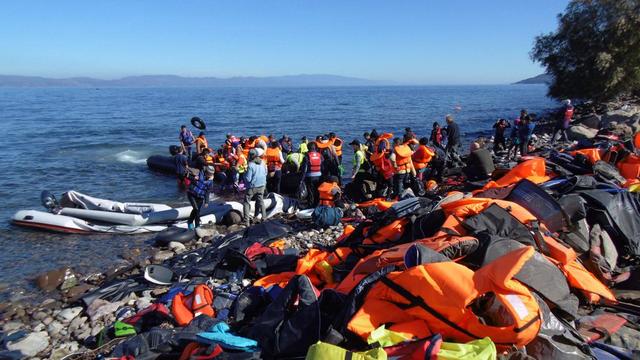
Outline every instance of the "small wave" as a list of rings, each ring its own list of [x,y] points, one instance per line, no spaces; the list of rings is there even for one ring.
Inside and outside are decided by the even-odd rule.
[[[119,162],[129,163],[134,164],[142,164],[146,162],[146,156],[140,152],[131,150],[125,150],[115,155],[116,160]]]

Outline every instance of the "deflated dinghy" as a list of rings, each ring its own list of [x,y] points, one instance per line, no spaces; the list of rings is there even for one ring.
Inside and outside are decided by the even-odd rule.
[[[41,211],[33,210],[21,210],[12,216],[12,222],[16,225],[65,233],[103,233],[126,234],[139,234],[163,231],[168,227],[163,225],[143,226],[133,226],[105,224],[96,224],[80,219],[63,215],[59,215]]]

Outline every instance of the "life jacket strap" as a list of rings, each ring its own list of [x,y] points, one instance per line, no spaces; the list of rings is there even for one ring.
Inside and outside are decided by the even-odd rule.
[[[476,339],[480,338],[467,330],[461,327],[456,323],[451,321],[431,307],[420,297],[414,295],[404,288],[386,277],[381,277],[380,280],[381,282],[392,290],[400,295],[410,302],[411,307],[417,306],[423,309],[436,318],[449,326],[470,337]]]

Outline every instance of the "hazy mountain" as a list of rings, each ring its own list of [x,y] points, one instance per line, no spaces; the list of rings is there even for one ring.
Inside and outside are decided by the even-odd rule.
[[[383,82],[343,76],[320,74],[301,74],[296,75],[261,77],[235,77],[227,78],[205,77],[185,77],[173,75],[155,75],[131,76],[118,79],[107,80],[84,77],[62,78],[50,78],[30,76],[0,75],[0,87],[281,87],[304,86],[355,86],[382,85],[389,84]]]
[[[540,74],[540,75],[522,80],[515,83],[516,84],[547,84],[547,85],[551,83],[553,79],[552,75],[546,74]]]

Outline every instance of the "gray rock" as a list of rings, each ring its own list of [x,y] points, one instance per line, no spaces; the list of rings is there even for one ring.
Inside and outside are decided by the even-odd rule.
[[[25,337],[17,341],[13,342],[9,342],[6,346],[7,350],[19,351],[23,354],[28,357],[35,357],[39,353],[47,348],[50,340],[47,332],[42,331],[40,332],[33,332],[29,334]]]
[[[97,326],[93,328],[92,327],[90,334],[91,336],[95,336],[99,334],[102,330],[102,327],[98,326]]]
[[[59,287],[60,290],[63,291],[67,290],[77,285],[78,284],[78,280],[76,276],[72,273],[67,276]]]
[[[590,114],[580,118],[574,122],[578,124],[594,129],[599,129],[601,125],[602,116],[594,114]]]
[[[45,319],[48,315],[47,313],[42,311],[37,311],[39,312],[35,312],[32,316],[33,319],[36,320],[41,321]]]
[[[214,236],[218,235],[219,233],[215,227],[216,226],[202,226],[195,229],[196,234],[197,238],[213,237]]]
[[[2,327],[3,332],[5,333],[9,333],[14,331],[25,327],[25,325],[23,323],[19,322],[6,322]]]
[[[66,346],[62,345],[51,352],[50,357],[51,360],[59,360],[63,359],[67,356],[72,353]]]
[[[47,317],[41,321],[43,322],[42,323],[46,326],[50,324],[50,323],[54,321],[55,320],[51,317]]]
[[[142,310],[150,306],[154,299],[150,297],[142,297],[138,299],[137,298],[135,305],[138,311]]]
[[[60,334],[63,329],[64,329],[64,325],[59,322],[55,321],[48,325],[47,330],[50,336],[55,338],[60,337],[61,334]]]
[[[626,139],[630,138],[633,134],[633,130],[630,126],[625,123],[621,123],[611,122],[608,126],[609,131],[615,135],[622,139]]]
[[[56,306],[57,301],[56,300],[51,298],[47,298],[41,303],[40,307],[44,309],[50,309]]]
[[[578,140],[591,139],[595,137],[598,131],[597,129],[593,129],[582,125],[574,125],[569,127],[567,131],[569,139],[574,140]]]
[[[72,320],[68,327],[69,331],[73,332],[77,329],[81,327],[87,320],[87,317],[82,316],[82,317],[79,316]]]
[[[75,307],[71,308],[67,308],[58,313],[56,317],[59,320],[64,323],[68,323],[70,322],[82,312],[82,307]]]
[[[172,251],[159,251],[153,255],[153,261],[156,262],[162,262],[171,258],[175,255],[174,254]]]
[[[175,242],[173,241],[168,244],[169,249],[173,251],[177,254],[178,254],[182,253],[186,251],[186,246],[183,244],[179,242]]]

